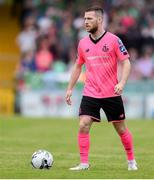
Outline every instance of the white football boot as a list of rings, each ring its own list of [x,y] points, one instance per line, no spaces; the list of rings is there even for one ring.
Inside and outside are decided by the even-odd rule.
[[[138,170],[136,161],[134,160],[128,160],[128,171],[133,171]]]
[[[74,167],[68,169],[74,171],[88,170],[90,166],[88,165],[90,164],[84,163],[80,163],[80,164]]]

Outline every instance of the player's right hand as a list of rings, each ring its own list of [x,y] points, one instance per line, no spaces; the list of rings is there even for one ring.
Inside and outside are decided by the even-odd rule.
[[[71,98],[72,94],[72,90],[67,90],[65,98],[67,104],[70,105],[72,104]]]

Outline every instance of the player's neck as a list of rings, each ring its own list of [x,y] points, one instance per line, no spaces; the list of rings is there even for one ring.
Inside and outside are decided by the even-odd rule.
[[[92,39],[96,40],[100,38],[105,32],[105,30],[103,29],[101,30],[96,32],[92,34],[91,32],[91,35]]]

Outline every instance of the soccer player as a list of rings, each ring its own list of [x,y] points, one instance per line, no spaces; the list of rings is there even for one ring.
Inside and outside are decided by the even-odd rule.
[[[92,125],[94,121],[100,122],[100,109],[102,108],[106,115],[108,122],[112,122],[115,129],[118,134],[123,145],[127,156],[128,164],[128,170],[137,170],[137,164],[134,156],[133,141],[132,136],[125,123],[125,114],[121,94],[128,78],[130,71],[131,66],[129,59],[129,55],[125,47],[120,39],[115,35],[111,33],[106,31],[103,27],[103,9],[99,7],[91,7],[85,11],[84,20],[86,31],[90,34],[79,41],[78,48],[78,56],[74,66],[68,86],[66,94],[66,101],[68,105],[72,105],[71,99],[73,87],[74,87],[78,79],[82,69],[82,65],[85,64],[86,70],[86,79],[84,87],[82,100],[80,105],[79,114],[80,119],[79,121],[78,142],[80,154],[80,164],[74,167],[70,168],[70,170],[85,170],[89,168],[89,162],[88,160],[90,144],[90,139],[89,132]],[[122,68],[121,78],[118,83],[117,76],[117,61],[121,62]]]

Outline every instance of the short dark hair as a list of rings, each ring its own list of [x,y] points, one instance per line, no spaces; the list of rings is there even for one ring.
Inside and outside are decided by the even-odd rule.
[[[104,11],[103,8],[102,8],[98,6],[93,6],[88,8],[84,11],[86,12],[93,11],[101,13],[103,16]]]

